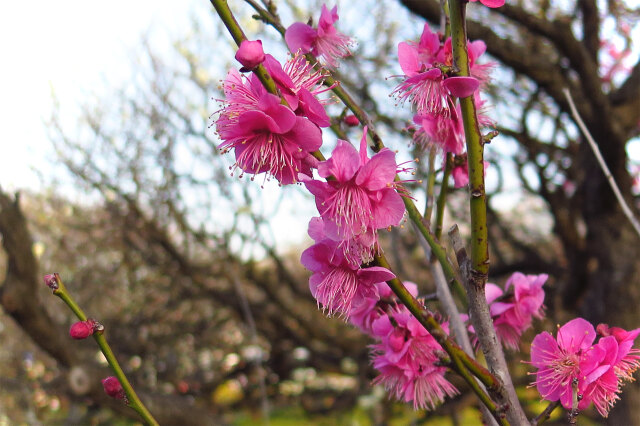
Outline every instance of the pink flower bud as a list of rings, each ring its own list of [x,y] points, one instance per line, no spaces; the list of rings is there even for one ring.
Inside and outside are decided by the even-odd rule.
[[[47,286],[53,290],[57,290],[59,287],[58,281],[56,275],[57,274],[48,274],[44,276],[44,281]]]
[[[345,124],[346,124],[351,127],[354,127],[359,125],[360,123],[359,119],[354,115],[347,115],[344,119]]]
[[[106,394],[116,399],[125,400],[125,393],[118,379],[114,376],[110,376],[102,380],[102,384]]]
[[[238,50],[234,58],[241,63],[244,69],[240,71],[248,71],[256,67],[265,60],[265,55],[262,46],[261,40],[253,41],[246,40],[242,41]]]
[[[93,334],[96,330],[96,325],[98,324],[95,320],[89,319],[86,321],[81,321],[74,323],[71,327],[69,332],[71,337],[78,340],[87,338]]]

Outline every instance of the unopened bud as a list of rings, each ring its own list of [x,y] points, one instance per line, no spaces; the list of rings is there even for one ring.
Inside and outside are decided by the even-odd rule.
[[[116,399],[123,400],[125,399],[125,393],[123,388],[118,379],[114,376],[110,376],[102,380],[102,384],[106,394]]]
[[[348,115],[344,117],[344,121],[348,126],[353,127],[358,126],[360,123],[359,119],[354,115]]]
[[[59,287],[58,281],[56,275],[57,274],[48,274],[44,276],[44,281],[47,286],[53,290],[57,290]]]
[[[262,43],[260,40],[255,41],[245,40],[241,42],[241,43],[237,52],[236,51],[235,59],[243,65],[243,69],[240,71],[249,71],[261,64],[265,59],[265,55],[263,50]]]
[[[94,332],[98,331],[103,328],[101,324],[91,318],[85,321],[81,321],[74,323],[71,327],[69,332],[71,337],[75,339],[84,339],[94,334]]]

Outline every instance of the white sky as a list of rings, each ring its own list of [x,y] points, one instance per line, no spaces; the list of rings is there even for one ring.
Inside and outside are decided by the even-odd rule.
[[[202,13],[210,12],[212,7],[205,1],[136,0],[132,1],[118,0],[103,2],[92,0],[64,0],[56,2],[38,0],[34,1],[6,1],[0,3],[0,116],[2,132],[0,143],[0,183],[5,189],[40,188],[40,183],[33,169],[41,169],[47,166],[47,158],[52,158],[52,151],[47,141],[43,122],[51,111],[51,90],[54,90],[61,104],[79,105],[84,95],[110,76],[122,78],[127,75],[127,56],[142,34],[159,27],[166,33],[182,33],[180,26],[187,25],[189,15],[195,11]]]

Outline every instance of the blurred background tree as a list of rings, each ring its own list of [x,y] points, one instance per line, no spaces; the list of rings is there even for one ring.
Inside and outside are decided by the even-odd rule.
[[[367,339],[340,319],[326,319],[309,294],[306,273],[298,263],[307,219],[313,215],[313,200],[294,187],[278,188],[276,182],[242,179],[229,173],[230,160],[219,155],[210,117],[219,107],[211,99],[223,98],[218,83],[233,64],[233,45],[206,1],[184,37],[160,48],[144,37],[133,61],[131,78],[104,91],[109,95],[87,95],[74,113],[57,104],[47,124],[58,158],[51,160],[55,173],[68,175],[72,185],[52,183],[45,193],[0,194],[0,232],[3,243],[0,332],[0,423],[100,423],[131,414],[126,408],[104,396],[98,379],[108,374],[92,342],[69,342],[66,335],[72,314],[48,294],[40,276],[57,270],[88,313],[106,325],[108,339],[160,424],[204,424],[241,422],[243,418],[277,417],[280,409],[322,414],[380,423],[396,418],[421,422],[442,414],[464,424],[461,408],[476,403],[466,392],[434,413],[410,413],[410,409],[386,402],[386,397],[369,386],[374,373],[368,364]],[[569,115],[562,89],[568,87],[627,201],[637,207],[631,152],[637,148],[640,119],[640,65],[631,34],[637,33],[640,10],[623,1],[542,2],[514,1],[497,10],[469,6],[469,38],[485,40],[488,52],[497,62],[489,97],[501,136],[493,140],[488,150],[493,282],[515,271],[550,274],[546,302],[549,321],[541,329],[579,314],[592,322],[634,328],[640,325],[640,240],[626,220],[592,154]],[[337,77],[372,116],[385,140],[406,159],[423,155],[404,131],[412,113],[388,100],[397,76],[396,46],[399,41],[418,38],[425,19],[439,26],[439,1],[387,1],[340,5],[340,29],[360,40],[354,56],[340,67]],[[403,279],[417,282],[422,293],[432,292],[428,265],[409,229],[394,229],[382,240]],[[282,58],[285,52],[276,32],[251,18],[249,5],[236,1],[233,6],[254,38],[263,37],[267,50]],[[629,384],[607,420],[612,424],[640,424],[639,389]],[[508,353],[531,415],[541,410],[536,392],[523,387],[530,381],[519,361],[529,356],[525,337],[522,354]],[[287,1],[275,3],[285,23],[317,17],[320,3],[297,5]],[[468,221],[464,190],[450,196],[448,223]],[[329,106],[336,125],[357,141],[361,129],[349,129],[340,122],[341,107]],[[425,178],[426,162],[415,163],[418,178]],[[424,190],[416,182],[411,189],[424,200]]]

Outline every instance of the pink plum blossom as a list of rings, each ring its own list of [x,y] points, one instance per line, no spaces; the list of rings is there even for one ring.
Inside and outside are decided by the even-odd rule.
[[[560,327],[555,340],[548,332],[541,333],[535,337],[531,346],[531,364],[538,369],[535,384],[543,398],[550,401],[559,401],[568,410],[572,409],[573,383],[577,383],[576,388],[579,399],[578,409],[583,410],[593,403],[600,414],[605,418],[619,396],[623,382],[632,380],[630,375],[640,366],[638,350],[632,348],[633,342],[640,332],[640,328],[629,332],[618,328],[610,328],[604,324],[598,325],[598,333],[602,336],[595,345],[596,332],[591,324],[581,318],[577,318]]]
[[[435,145],[445,154],[449,152],[458,155],[463,154],[465,147],[465,138],[463,125],[458,107],[454,111],[456,113],[449,117],[428,113],[415,115],[413,119],[417,126],[413,139],[416,143],[424,147]]]
[[[333,68],[338,66],[337,58],[338,59],[351,55],[349,47],[353,41],[347,36],[341,33],[335,28],[334,24],[339,18],[337,12],[337,5],[330,10],[323,4],[317,30],[308,25],[300,22],[293,23],[285,32],[285,40],[290,51],[293,53],[301,52],[303,54],[310,53],[322,59],[324,63]]]
[[[323,219],[326,235],[335,240],[350,240],[356,238],[367,238],[373,247],[377,239],[375,230],[398,225],[404,216],[404,204],[396,189],[394,182],[397,168],[394,152],[385,148],[369,159],[367,155],[366,132],[365,128],[359,152],[348,142],[339,140],[329,159],[318,164],[318,173],[322,178],[333,178],[325,182],[305,179],[304,183],[308,189],[316,198],[316,206]]]
[[[499,287],[487,285],[486,295],[490,310],[498,336],[504,345],[512,349],[517,349],[520,335],[531,326],[532,317],[543,318],[543,305],[545,294],[542,287],[548,278],[547,274],[533,275],[525,275],[516,271],[508,280],[505,286],[505,290],[508,296],[499,301],[495,300],[502,295]]]
[[[225,92],[232,92],[232,97],[227,96],[228,107],[222,110],[216,123],[219,136],[223,141],[219,147],[225,152],[234,149],[236,160],[235,166],[247,173],[254,174],[264,173],[275,178],[282,184],[289,184],[297,182],[299,173],[311,175],[311,167],[316,162],[310,154],[319,149],[322,143],[321,130],[306,118],[297,115],[288,107],[281,104],[279,98],[266,92],[253,80],[245,84],[231,72],[225,84]]]
[[[281,94],[291,109],[298,115],[306,117],[319,127],[328,127],[330,122],[323,105],[329,101],[326,100],[319,101],[316,96],[330,89],[321,85],[325,75],[319,71],[315,71],[310,63],[302,55],[295,55],[282,66],[272,55],[266,55],[264,65],[276,84]]]
[[[377,292],[373,295],[359,299],[358,302],[353,304],[349,319],[351,323],[355,325],[367,334],[372,334],[372,322],[384,314],[388,307],[392,309],[398,307],[398,302],[394,294],[386,282],[375,283]],[[407,289],[414,297],[418,297],[418,289],[416,284],[405,280],[404,284]]]
[[[614,365],[616,375],[623,381],[633,381],[633,374],[640,366],[640,350],[632,347],[635,340],[640,334],[640,328],[628,331],[618,327],[610,327],[606,324],[599,324],[596,330],[598,334],[604,337],[613,336],[616,340],[618,344],[618,353]]]
[[[262,46],[261,40],[254,41],[244,40],[241,43],[237,52],[236,51],[235,59],[242,64],[244,68],[243,70],[250,70],[256,67],[265,60],[265,55]]]
[[[373,382],[382,384],[395,397],[406,402],[413,402],[414,409],[434,408],[448,396],[453,396],[459,392],[444,376],[447,368],[436,364],[438,360],[438,352],[443,350],[432,335],[408,312],[404,306],[398,306],[397,310],[386,315],[382,315],[373,321],[371,329],[374,336],[378,338],[380,342],[372,346],[373,366],[381,373]]]
[[[466,162],[462,165],[456,165],[452,168],[451,172],[454,182],[454,187],[459,188],[467,186],[469,182],[469,177],[468,170]]]
[[[542,287],[548,278],[547,274],[535,275],[525,275],[516,271],[509,279],[505,287],[505,293],[498,285],[487,283],[485,289],[485,295],[493,321],[497,336],[501,343],[508,348],[517,350],[520,338],[524,331],[531,327],[533,317],[543,318],[543,305],[545,293]],[[468,315],[461,315],[464,321],[468,320]],[[473,327],[469,326],[470,332],[475,333]]]
[[[404,74],[404,79],[396,88],[393,93],[402,101],[408,100],[415,105],[418,114],[429,114],[451,118],[455,113],[455,104],[454,97],[465,98],[476,92],[482,81],[486,80],[488,74],[482,65],[474,67],[476,60],[484,51],[482,42],[468,43],[471,69],[477,68],[480,72],[476,73],[472,72],[470,76],[449,76],[443,72],[443,67],[452,67],[451,42],[449,38],[443,46],[437,33],[432,32],[428,24],[425,24],[419,43],[407,42],[401,42],[398,46],[398,60]]]
[[[385,268],[377,267],[361,268],[350,263],[345,257],[337,242],[329,239],[324,239],[304,251],[301,256],[301,263],[313,273],[309,281],[311,293],[318,302],[329,315],[336,313],[346,316],[350,314],[353,302],[364,298],[375,297],[377,290],[374,284],[392,279],[396,276]]]
[[[537,368],[535,385],[543,398],[549,401],[560,401],[567,410],[572,408],[573,380],[578,380],[577,390],[579,394],[583,394],[588,384],[586,380],[587,375],[594,371],[598,365],[598,354],[594,351],[592,346],[596,336],[593,326],[581,317],[567,323],[558,329],[557,339],[547,332],[542,332],[535,337],[531,345],[531,364]],[[589,399],[583,398],[579,404],[579,409],[585,409],[589,404]]]

